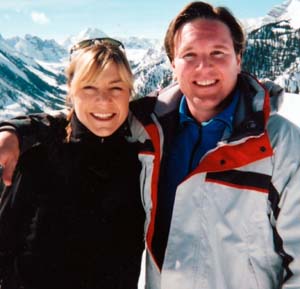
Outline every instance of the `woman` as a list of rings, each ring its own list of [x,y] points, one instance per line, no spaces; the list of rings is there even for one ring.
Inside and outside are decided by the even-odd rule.
[[[49,289],[103,288],[126,289],[137,288],[142,253],[144,246],[143,234],[144,212],[141,202],[139,188],[140,165],[137,156],[136,144],[127,142],[129,131],[127,125],[128,105],[133,86],[133,77],[121,43],[108,37],[83,41],[73,48],[67,74],[69,92],[67,98],[72,107],[66,126],[58,125],[55,138],[45,144],[34,147],[22,155],[18,167],[18,172],[11,187],[8,187],[3,196],[0,229],[0,237],[2,288]]]

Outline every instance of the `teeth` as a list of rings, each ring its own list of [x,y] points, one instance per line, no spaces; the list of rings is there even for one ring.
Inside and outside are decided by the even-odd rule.
[[[217,80],[205,80],[201,81],[196,81],[196,84],[202,86],[208,86],[213,84],[217,82]]]
[[[101,119],[108,119],[113,117],[114,113],[92,113],[93,116],[98,118]]]

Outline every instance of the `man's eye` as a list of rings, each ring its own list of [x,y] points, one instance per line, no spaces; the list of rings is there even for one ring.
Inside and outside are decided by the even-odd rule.
[[[193,59],[195,56],[195,54],[193,53],[188,53],[184,55],[183,54],[183,58],[189,60],[189,59]]]
[[[217,57],[221,57],[225,55],[226,54],[222,51],[214,51],[210,54],[213,56]]]

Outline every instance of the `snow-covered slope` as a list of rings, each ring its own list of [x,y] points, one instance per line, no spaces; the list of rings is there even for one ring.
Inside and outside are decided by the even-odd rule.
[[[279,110],[279,114],[285,117],[297,125],[300,126],[300,112],[299,114],[300,106],[300,96],[299,94],[285,93],[281,107]]]
[[[12,47],[0,36],[0,113],[0,118],[15,116],[16,114],[46,110],[59,109],[64,106],[64,101],[63,97],[64,93],[63,87],[60,87],[64,81],[61,73],[59,73],[59,68],[54,72],[49,69],[41,63],[34,59],[20,54],[17,50]]]
[[[260,27],[264,25],[284,20],[288,20],[290,24],[293,29],[300,29],[300,19],[299,15],[300,7],[300,0],[285,0],[282,4],[276,5],[268,12],[266,16],[257,18],[243,19],[241,20],[247,32],[251,32],[251,31]]]
[[[21,54],[32,58],[38,60],[50,62],[58,62],[65,58],[68,53],[66,49],[60,45],[54,40],[42,40],[41,38],[27,34],[24,38],[19,37],[17,36],[12,38],[6,39],[6,43],[7,43],[18,52]]]
[[[247,48],[244,54],[243,61],[243,66],[245,70],[255,75],[259,78],[268,78],[275,81],[285,88],[285,91],[299,93],[300,89],[299,73],[300,71],[300,29],[294,29],[286,19],[278,22],[268,24],[250,32],[248,36]]]
[[[64,71],[67,63],[68,55],[67,50],[75,43],[83,39],[99,37],[108,37],[105,33],[98,29],[87,28],[75,36],[71,36],[61,45],[52,40],[43,40],[35,36],[27,35],[23,38],[19,37],[15,37],[8,39],[3,39],[0,35],[0,91],[1,95],[0,104],[0,120],[9,117],[15,116],[20,114],[37,112],[63,108],[66,89]],[[140,94],[145,92],[144,87],[146,84],[149,91],[157,87],[156,83],[162,81],[164,68],[159,67],[162,56],[160,43],[156,40],[141,38],[132,37],[119,39],[125,44],[126,52],[133,70],[137,72],[137,87],[136,91]],[[149,68],[149,71],[155,71],[157,81],[153,81],[153,77],[147,77],[148,81],[142,82],[140,79],[144,76],[142,66]]]
[[[65,39],[61,44],[68,52],[72,46],[73,45],[78,42],[85,39],[98,38],[103,37],[107,37],[109,36],[102,31],[96,28],[90,28],[90,27],[83,30],[76,35],[73,35]]]
[[[98,28],[87,28],[76,35],[70,36],[62,43],[57,43],[53,40],[43,40],[35,36],[27,35],[23,38],[19,37],[4,39],[0,36],[0,119],[20,113],[36,112],[55,109],[63,107],[66,90],[64,71],[68,58],[68,51],[70,46],[83,39],[110,36]],[[300,89],[300,30],[297,25],[300,19],[294,11],[299,11],[300,0],[291,0],[274,7],[266,16],[254,21],[248,21],[248,25],[255,23],[260,25],[254,29],[248,29],[248,37],[247,48],[244,54],[243,69],[260,78],[268,78],[280,84],[288,92],[299,93]],[[122,37],[116,37],[124,43],[126,49],[126,53],[135,76],[135,90],[138,96],[143,96],[154,90],[167,85],[173,80],[169,62],[162,47],[162,42],[157,40],[133,37],[126,38]]]
[[[287,0],[282,3],[282,4],[274,6],[270,11],[263,19],[262,24],[266,24],[270,23],[284,20],[288,20],[291,26],[295,29],[299,29],[300,27],[300,19],[299,15],[300,9],[300,0]]]

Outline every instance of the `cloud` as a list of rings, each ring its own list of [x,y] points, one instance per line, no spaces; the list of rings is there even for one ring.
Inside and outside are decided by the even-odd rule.
[[[31,14],[31,19],[32,17],[33,22],[40,24],[46,24],[50,22],[49,18],[44,13],[40,12],[33,11]]]

